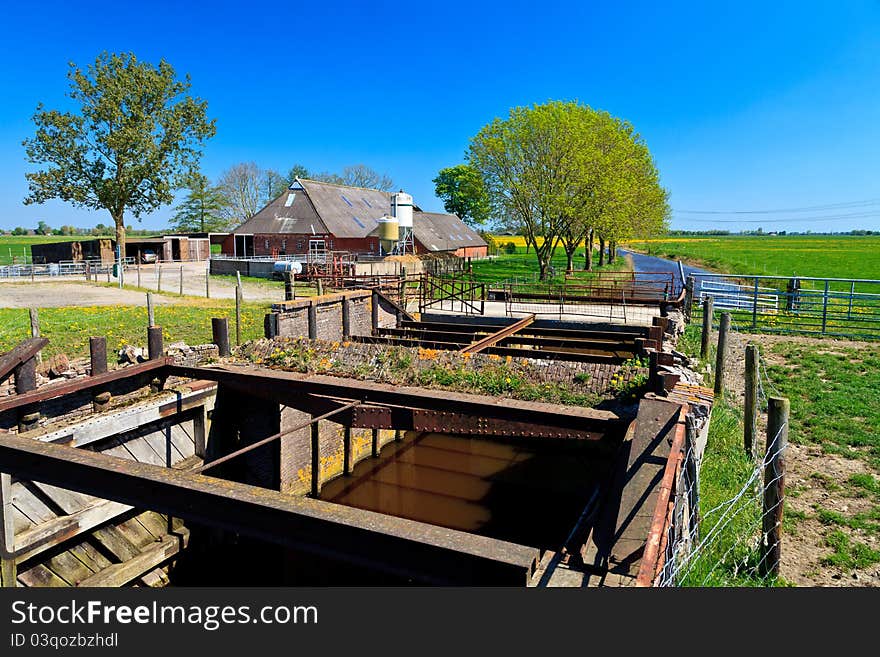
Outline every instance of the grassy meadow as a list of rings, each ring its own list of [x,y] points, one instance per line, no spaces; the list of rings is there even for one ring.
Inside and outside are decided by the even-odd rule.
[[[20,236],[6,235],[0,235],[0,265],[31,263],[30,245],[65,241],[74,241],[84,239],[91,239],[91,237],[81,236],[29,235]]]
[[[145,306],[95,306],[91,307],[64,307],[39,309],[41,335],[51,341],[44,352],[47,356],[62,352],[71,358],[88,356],[88,341],[90,336],[107,336],[108,351],[117,350],[126,345],[146,346],[147,311]],[[155,305],[154,310],[157,325],[162,326],[166,346],[174,342],[183,341],[190,345],[211,343],[211,317],[229,317],[230,337],[234,343],[234,300],[202,300],[194,298],[186,305]],[[0,352],[6,351],[30,336],[28,309],[0,308]],[[242,309],[242,341],[263,337],[263,319],[269,308],[269,304],[245,303]]]
[[[731,235],[727,236],[703,236],[669,237],[630,242],[624,246],[640,252],[672,259],[680,259],[724,273],[845,278],[880,279],[880,236],[820,235]]]
[[[498,256],[487,259],[472,261],[473,276],[475,281],[487,283],[496,283],[510,279],[532,279],[537,276],[538,270],[537,260],[533,250],[526,251],[524,239],[520,236],[514,237],[501,236],[497,238],[502,250]],[[567,260],[566,254],[561,247],[557,247],[551,259],[551,264],[555,271],[555,275],[551,277],[550,282],[563,283]],[[594,271],[618,271],[626,268],[627,264],[623,257],[619,257],[616,262],[606,264],[603,268],[598,268],[598,250],[594,250]],[[582,270],[585,262],[585,249],[583,245],[577,249],[574,259],[574,270]],[[508,240],[516,244],[516,253],[508,254],[503,249]]]

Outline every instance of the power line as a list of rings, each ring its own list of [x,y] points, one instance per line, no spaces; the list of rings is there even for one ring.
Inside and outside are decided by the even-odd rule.
[[[845,202],[832,204],[800,207],[783,209],[763,210],[732,210],[728,211],[706,210],[674,210],[674,212],[681,214],[726,215],[753,214],[774,214],[804,212],[868,207],[880,205],[880,199],[868,199],[870,200]]]
[[[702,219],[687,217],[676,217],[681,221],[704,223],[780,223],[793,222],[800,223],[838,221],[857,219],[880,218],[880,210],[876,211],[851,213],[847,214],[826,215],[822,215],[807,217],[796,217],[764,219]]]

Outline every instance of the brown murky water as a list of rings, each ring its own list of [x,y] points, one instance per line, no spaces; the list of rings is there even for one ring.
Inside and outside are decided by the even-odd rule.
[[[435,434],[410,434],[403,441],[386,445],[378,458],[361,461],[349,477],[339,477],[324,484],[320,499],[337,503],[542,548],[559,548],[573,528],[601,477],[607,469],[607,462],[586,445],[560,448],[559,443],[541,448],[521,443]]]

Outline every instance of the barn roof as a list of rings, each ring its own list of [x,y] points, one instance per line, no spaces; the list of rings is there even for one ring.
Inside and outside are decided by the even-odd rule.
[[[445,251],[453,251],[463,247],[487,246],[487,244],[478,233],[464,223],[457,215],[453,214],[422,212],[414,212],[413,223],[413,230],[415,238],[427,249],[434,252]]]
[[[365,238],[376,230],[380,218],[391,213],[391,193],[373,189],[348,186],[297,178],[290,188],[233,231],[238,234],[330,234],[338,238]],[[414,205],[414,235],[429,251],[446,251],[468,246],[485,246],[486,244],[477,233],[463,223],[456,215],[422,212]]]

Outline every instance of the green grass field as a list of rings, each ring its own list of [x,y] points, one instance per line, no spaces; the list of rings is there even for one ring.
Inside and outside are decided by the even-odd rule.
[[[533,251],[526,253],[525,247],[518,247],[516,254],[503,254],[490,259],[476,260],[472,262],[474,278],[477,282],[494,283],[516,278],[523,279],[532,279],[538,271],[537,259]],[[563,282],[567,259],[564,252],[561,248],[557,248],[551,261],[556,274],[551,280],[555,282]],[[594,271],[618,271],[626,268],[626,260],[620,256],[614,264],[606,264],[602,269],[598,268],[598,251],[594,259]],[[584,248],[579,248],[574,259],[574,266],[577,271],[583,269],[584,261]]]
[[[828,235],[744,236],[673,237],[628,243],[627,247],[637,251],[666,258],[679,258],[723,273],[875,279],[880,279],[880,236],[832,236]]]
[[[88,356],[88,340],[90,336],[107,336],[108,353],[125,345],[146,346],[147,309],[143,306],[96,306],[92,307],[74,307],[44,308],[39,310],[41,334],[51,342],[43,352],[47,355],[64,352],[69,358]],[[229,317],[230,337],[234,343],[234,302],[230,300],[193,300],[187,305],[155,305],[155,322],[162,327],[166,346],[174,342],[183,341],[191,345],[211,343],[211,317]],[[0,352],[6,351],[30,336],[28,310],[2,308],[0,312]],[[263,337],[263,319],[269,308],[269,304],[244,303],[242,313],[242,341]]]

